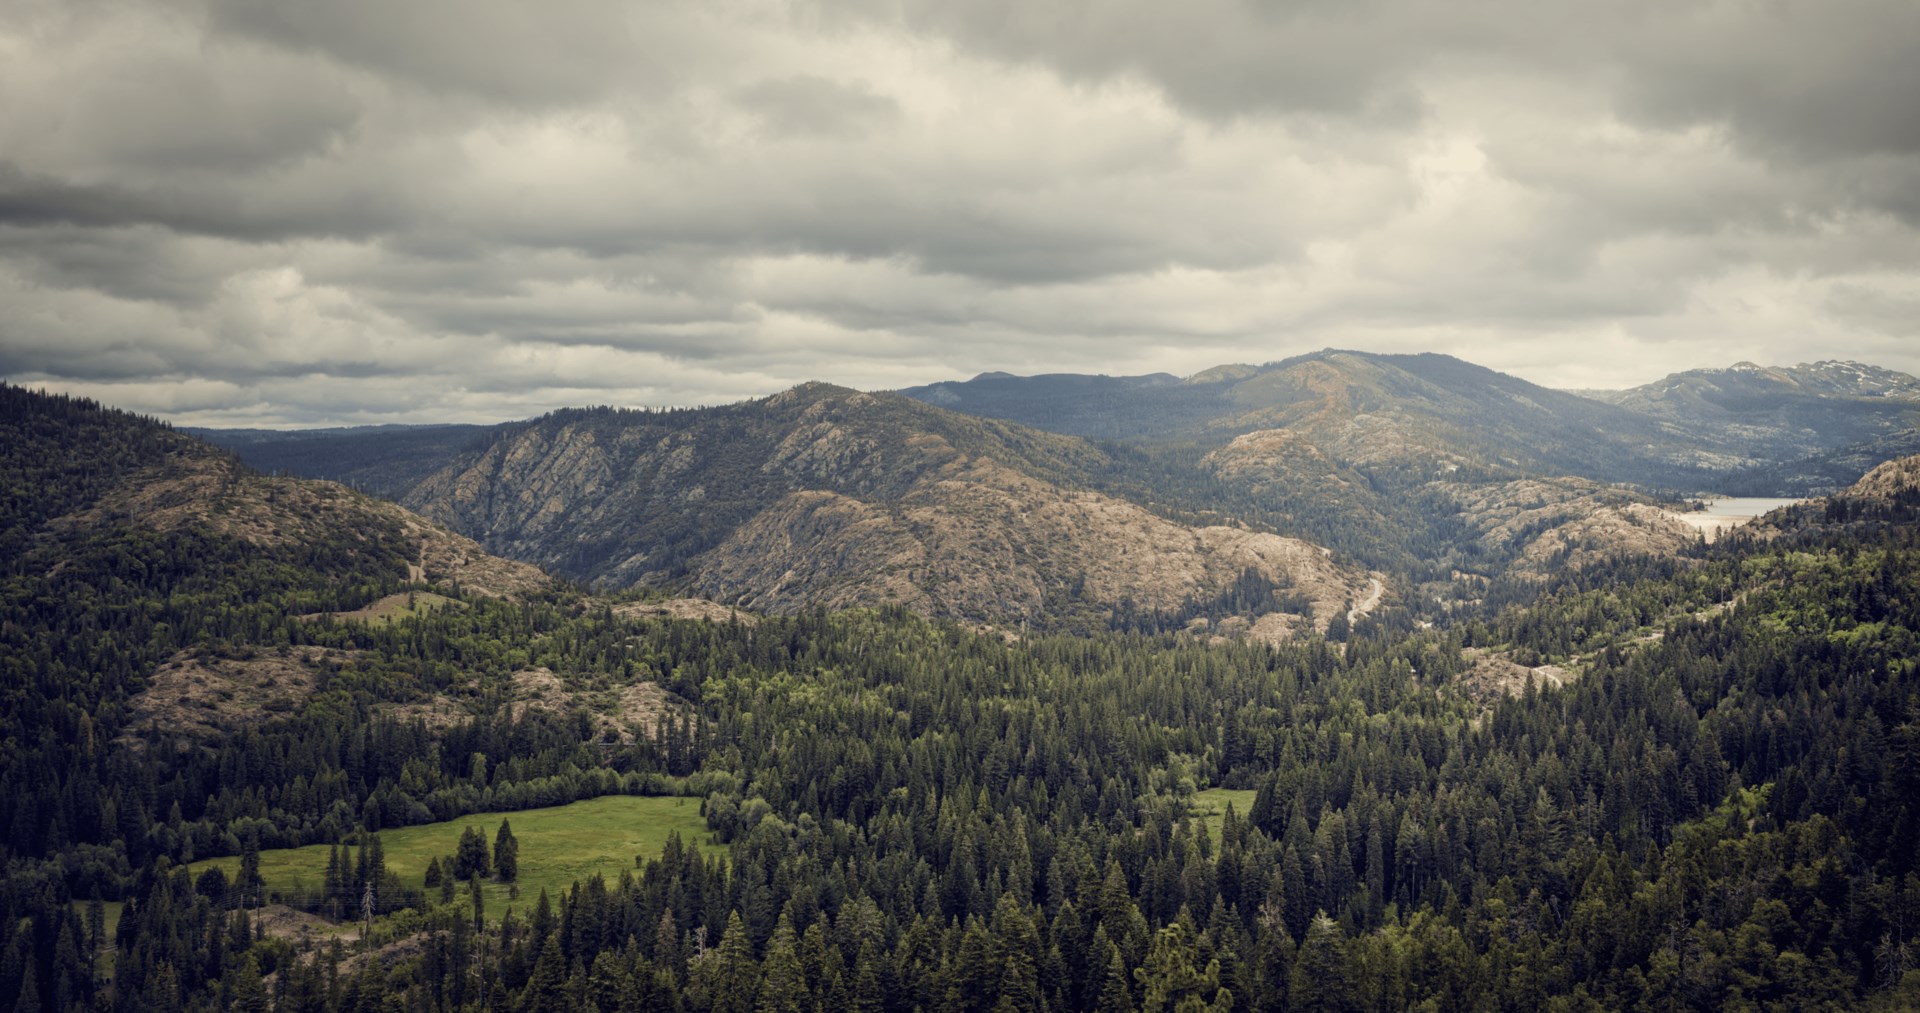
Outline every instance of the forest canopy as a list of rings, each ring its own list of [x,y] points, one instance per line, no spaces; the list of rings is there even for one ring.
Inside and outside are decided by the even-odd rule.
[[[79,403],[8,396],[9,441],[53,439],[71,464],[48,478],[45,452],[7,457],[0,707],[0,990],[24,1010],[113,1009],[1027,1010],[1914,1008],[1920,996],[1913,951],[1920,865],[1920,559],[1910,502],[1810,512],[1773,540],[1726,539],[1692,560],[1630,560],[1568,573],[1443,625],[1423,627],[1391,609],[1354,623],[1343,644],[1313,635],[1281,646],[1142,630],[1016,638],[886,608],[712,621],[647,616],[577,587],[506,598],[440,586],[450,604],[377,622],[329,618],[417,585],[401,531],[358,530],[265,549],[210,523],[157,532],[128,517],[82,529],[53,526],[154,453],[196,453],[153,424]],[[536,848],[533,832],[490,823],[405,878],[386,861],[382,831],[614,794],[682,795],[698,801],[715,854],[677,837],[621,875],[497,903]],[[166,666],[302,659],[303,692],[288,706],[214,733],[132,722]],[[338,854],[318,891],[274,893],[258,875],[261,852],[304,844]],[[609,723],[603,702],[644,684],[664,701],[645,722]],[[1253,792],[1211,828],[1195,796],[1213,786]],[[531,671],[568,691],[536,708],[515,694]],[[1488,658],[1528,671],[1519,686],[1487,687]],[[235,877],[187,870],[215,855],[239,857]],[[295,915],[320,928],[304,936],[274,928]]]

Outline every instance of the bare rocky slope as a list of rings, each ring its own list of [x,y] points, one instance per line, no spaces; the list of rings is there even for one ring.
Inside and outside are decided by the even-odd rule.
[[[1914,498],[1920,491],[1920,455],[1913,455],[1881,463],[1844,491],[1840,498],[1868,501],[1876,500],[1889,502]]]
[[[996,625],[1073,620],[1104,622],[1124,613],[1176,613],[1191,603],[1216,598],[1247,575],[1306,601],[1321,626],[1369,583],[1368,575],[1304,541],[1227,525],[1182,523],[1097,488],[1114,463],[1107,453],[1083,440],[947,411],[906,398],[811,383],[757,402],[685,412],[567,411],[501,430],[491,444],[467,454],[408,492],[404,502],[444,523],[475,534],[490,549],[605,585],[682,584],[704,597],[770,611],[899,603],[925,613]]]
[[[143,662],[112,652],[82,662],[102,680],[118,679],[122,694],[96,714],[131,743],[171,740],[183,747],[203,744],[277,716],[294,715],[361,659],[359,649],[314,646],[274,632],[325,619],[383,624],[426,609],[471,608],[478,597],[533,598],[555,592],[553,579],[536,567],[488,555],[476,542],[398,506],[330,482],[261,475],[227,452],[157,422],[89,402],[0,385],[0,576],[12,606],[0,630],[0,653],[61,649],[47,643],[76,612],[152,625],[138,640],[154,654]],[[479,668],[457,672],[431,690],[376,700],[369,705],[402,717],[461,721],[477,712],[458,697],[479,701]],[[668,703],[658,686],[611,687],[605,709],[616,714],[658,713]],[[97,639],[83,629],[64,642],[68,651]],[[7,708],[20,705],[18,693],[0,693]]]
[[[76,532],[116,525],[134,525],[163,533],[198,524],[260,547],[288,547],[344,538],[370,545],[385,539],[404,545],[414,579],[494,596],[513,596],[544,588],[553,579],[535,566],[489,555],[477,542],[392,503],[325,481],[261,475],[227,454],[184,435],[168,434],[176,441],[169,451],[123,477],[87,507],[48,521],[49,532]]]
[[[1331,349],[1263,365],[1223,365],[1189,377],[983,376],[885,395],[810,384],[761,400],[685,412],[576,409],[479,431],[346,430],[278,440],[260,432],[227,436],[238,451],[299,471],[375,461],[401,502],[502,555],[606,587],[665,586],[751,608],[782,610],[888,602],[983,623],[1157,614],[1190,617],[1249,573],[1322,623],[1373,569],[1395,575],[1397,602],[1415,585],[1538,574],[1624,553],[1674,553],[1696,538],[1658,506],[1678,492],[1795,495],[1842,486],[1913,439],[1920,380],[1851,363],[1698,371],[1630,392],[1559,392],[1443,355],[1378,355]]]

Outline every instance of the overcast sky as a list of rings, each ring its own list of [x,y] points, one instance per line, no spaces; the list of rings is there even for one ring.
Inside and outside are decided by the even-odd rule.
[[[507,420],[570,404],[695,404],[767,394],[808,378],[881,389],[999,371],[1192,372],[1222,362],[1263,362],[1327,346],[1450,353],[1551,386],[1619,388],[1691,367],[1851,358],[1920,373],[1920,4],[1910,0],[1623,0],[1305,0],[1301,2],[966,0],[608,2],[603,0],[0,0],[0,375],[202,425]]]

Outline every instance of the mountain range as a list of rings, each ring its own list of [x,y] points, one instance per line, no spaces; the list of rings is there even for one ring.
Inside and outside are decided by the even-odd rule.
[[[1914,1009],[1920,973],[1900,966],[1920,881],[1920,734],[1911,661],[1920,619],[1920,457],[1882,463],[1838,495],[1783,508],[1710,545],[1628,545],[1616,533],[1662,529],[1678,508],[1590,478],[1528,474],[1443,445],[1340,458],[1313,430],[1255,429],[1219,444],[1142,449],[951,412],[902,396],[812,385],[723,409],[663,413],[581,409],[480,432],[406,494],[515,551],[629,580],[705,589],[785,615],[588,589],[494,555],[437,520],[328,481],[264,475],[208,442],[88,401],[0,386],[0,836],[0,989],[22,1010],[433,1007],[754,1009],[751,995],[815,1009],[965,1007],[963,987],[1011,1009],[1270,1009],[1687,1008]],[[1387,528],[1406,553],[1470,553],[1505,570],[1428,582],[1232,518],[1227,448],[1249,467],[1266,453],[1377,496],[1454,509],[1456,542],[1432,547]],[[1103,622],[1131,633],[1049,635]]]
[[[1275,637],[1360,616],[1362,601],[1425,610],[1478,594],[1476,581],[1524,579],[1618,553],[1685,553],[1699,536],[1673,514],[1678,499],[1722,490],[1791,498],[1842,486],[1920,440],[1920,380],[1852,362],[1689,371],[1629,391],[1557,391],[1451,357],[1327,350],[1268,364],[1216,366],[1191,376],[985,375],[894,392],[860,392],[817,383],[736,405],[668,411],[573,409],[494,427],[383,427],[295,432],[196,430],[263,469],[344,481],[388,497],[499,554],[603,587],[659,586],[761,611],[898,603],[928,614],[1007,628],[1032,623],[1061,628],[1173,624],[1235,616]]]

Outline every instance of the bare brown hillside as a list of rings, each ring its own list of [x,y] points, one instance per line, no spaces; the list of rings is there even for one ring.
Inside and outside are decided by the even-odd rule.
[[[1335,564],[1323,550],[1299,540],[1223,526],[1187,527],[1161,518],[1132,503],[1090,492],[1068,492],[987,461],[961,458],[929,475],[894,504],[880,505],[825,491],[795,492],[759,514],[701,559],[694,583],[701,594],[770,611],[790,610],[817,602],[834,608],[897,601],[924,612],[998,624],[1058,608],[1064,598],[1109,611],[1127,601],[1145,610],[1175,611],[1188,601],[1215,594],[1249,569],[1308,595],[1320,626],[1368,583],[1364,574]]]
[[[131,474],[88,508],[50,521],[49,528],[70,531],[114,523],[134,523],[160,532],[203,523],[217,531],[263,547],[307,544],[323,533],[372,544],[380,535],[398,534],[410,548],[416,579],[496,596],[524,594],[548,585],[552,580],[537,567],[488,555],[476,542],[398,506],[330,482],[258,475],[227,455],[183,449]]]
[[[1066,615],[1097,620],[1123,610],[1168,612],[1219,594],[1247,571],[1308,596],[1319,624],[1367,587],[1368,577],[1307,542],[1218,525],[1179,523],[1096,487],[1111,462],[1104,451],[1081,439],[953,413],[899,396],[809,384],[757,402],[689,412],[568,411],[508,430],[415,488],[406,502],[441,521],[475,534],[489,549],[610,587],[674,585],[718,602],[771,612],[897,603],[927,614],[997,625],[1047,622]]]

